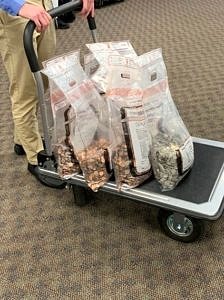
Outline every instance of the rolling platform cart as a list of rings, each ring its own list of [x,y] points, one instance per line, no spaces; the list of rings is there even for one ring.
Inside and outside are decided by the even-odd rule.
[[[216,220],[223,214],[224,205],[224,143],[200,138],[193,138],[195,155],[195,161],[192,169],[186,177],[179,184],[174,190],[167,192],[161,192],[159,185],[154,179],[136,188],[123,191],[118,191],[115,182],[111,181],[104,185],[100,190],[109,193],[140,202],[146,203],[153,206],[159,207],[158,220],[161,227],[165,234],[174,239],[184,242],[193,242],[203,233],[203,220]],[[64,188],[66,185],[71,186],[74,194],[74,201],[76,205],[82,206],[88,203],[92,192],[88,188],[82,175],[77,175],[70,179],[66,180],[62,180],[56,172],[55,160],[52,152],[51,141],[51,126],[49,123],[46,102],[44,98],[44,90],[41,71],[34,49],[32,40],[35,24],[29,20],[24,32],[24,47],[31,70],[36,80],[42,121],[43,131],[45,141],[46,149],[38,154],[38,159],[39,169],[42,178],[48,186],[59,188]],[[49,11],[50,15],[54,18],[60,15],[70,11],[80,10],[83,1],[75,0]],[[94,17],[87,17],[94,43],[96,41],[96,29]]]

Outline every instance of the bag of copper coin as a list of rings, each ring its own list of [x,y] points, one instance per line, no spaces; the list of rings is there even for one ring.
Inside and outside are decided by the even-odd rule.
[[[99,43],[85,44],[90,51],[91,52],[84,56],[84,68],[86,73],[93,82],[99,93],[105,93],[107,89],[108,81],[108,71],[109,73],[108,57],[111,55],[122,55],[127,57],[136,58],[137,54],[129,41],[125,40],[126,41],[103,42]]]
[[[70,101],[75,114],[75,117],[74,121],[70,123],[70,140],[73,146],[74,151],[77,158],[84,177],[87,184],[95,193],[101,187],[108,181],[111,175],[111,167],[109,155],[111,145],[110,138],[109,129],[107,125],[108,123],[107,107],[105,107],[105,103],[101,98],[99,94],[90,80],[85,80],[80,84],[69,91],[67,95]]]
[[[166,191],[174,189],[179,182],[183,179],[192,167],[194,160],[194,151],[192,138],[181,117],[176,107],[171,95],[168,83],[168,79],[166,67],[163,58],[161,49],[156,49],[152,51],[139,56],[138,61],[142,71],[143,102],[148,128],[148,129],[152,138],[152,145],[150,153],[150,158],[152,165],[154,174],[161,186],[162,191]]]
[[[151,164],[149,158],[150,147],[151,141],[149,133],[147,129],[143,106],[142,103],[141,74],[138,65],[130,58],[117,55],[109,56],[109,64],[110,68],[108,89],[106,95],[110,108],[111,127],[114,134],[114,142],[112,150],[112,161],[117,185],[119,189],[128,189],[136,187],[151,177]]]
[[[82,82],[86,75],[80,63],[79,55],[80,57],[79,49],[53,58],[43,63],[44,69],[43,67],[42,73],[48,77],[49,86],[50,100],[53,118],[53,128],[51,129],[52,135],[52,147],[57,163],[57,171],[60,176],[66,179],[71,177],[81,172],[79,164],[70,141],[69,122],[71,122],[70,118],[71,112],[71,106],[66,94],[70,89],[79,83]]]

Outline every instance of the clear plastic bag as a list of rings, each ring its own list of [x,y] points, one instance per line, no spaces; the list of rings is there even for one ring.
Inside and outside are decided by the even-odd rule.
[[[101,98],[99,94],[90,80],[86,80],[67,93],[68,98],[75,113],[75,120],[69,124],[70,128],[70,139],[77,158],[79,162],[83,175],[87,184],[93,191],[97,191],[101,187],[108,181],[111,174],[109,158],[110,138],[109,129],[107,125],[108,123],[107,107],[105,107],[105,103]]]
[[[193,165],[194,157],[193,141],[185,125],[178,112],[171,95],[168,84],[168,80],[166,68],[162,55],[161,49],[156,49],[139,57],[138,61],[140,68],[141,66],[142,74],[143,103],[148,126],[152,139],[152,144],[150,156],[155,177],[160,184],[163,191],[173,190],[179,182],[186,175]]]
[[[70,103],[66,96],[68,91],[81,82],[87,77],[79,61],[79,51],[80,50],[61,55],[44,62],[44,68],[41,72],[48,77],[49,82],[50,98],[53,117],[53,127],[52,148],[57,161],[57,173],[64,178],[69,178],[82,171],[77,160],[70,140],[69,125],[70,120],[69,113],[71,109]]]
[[[87,44],[86,45],[91,52],[91,53],[84,57],[84,68],[89,77],[93,82],[99,93],[105,93],[107,89],[108,83],[108,71],[109,73],[108,58],[109,56],[118,54],[127,57],[134,58],[138,57],[134,49],[129,41],[115,41],[113,42],[106,42]]]
[[[119,189],[126,189],[133,188],[139,185],[151,176],[151,165],[149,160],[150,144],[150,137],[146,125],[144,111],[142,104],[142,90],[140,86],[141,78],[138,66],[132,59],[126,57],[115,55],[109,57],[109,62],[110,68],[108,89],[106,95],[108,103],[109,102],[111,114],[111,127],[115,137],[112,152],[112,161],[114,169],[116,182]]]

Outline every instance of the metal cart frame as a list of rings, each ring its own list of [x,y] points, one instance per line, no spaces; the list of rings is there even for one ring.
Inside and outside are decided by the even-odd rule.
[[[158,220],[163,231],[170,237],[176,240],[184,242],[191,242],[196,240],[200,237],[204,230],[203,219],[210,220],[216,220],[222,215],[224,208],[224,143],[205,139],[193,137],[195,149],[195,163],[191,171],[187,176],[173,191],[167,192],[161,192],[158,184],[155,180],[151,180],[136,188],[128,190],[119,191],[114,181],[109,181],[99,190],[159,207]],[[45,150],[38,154],[38,162],[40,174],[48,186],[56,188],[63,188],[67,185],[72,187],[75,204],[81,206],[86,205],[89,201],[93,192],[88,188],[82,175],[77,175],[70,179],[66,180],[61,179],[56,170],[56,166],[51,144],[51,126],[48,119],[48,110],[44,96],[44,89],[42,77],[37,57],[35,53],[32,40],[35,27],[34,22],[29,21],[24,32],[24,46],[30,68],[34,75],[36,81],[40,107],[45,144]],[[53,18],[70,11],[80,10],[82,6],[82,1],[76,0],[53,9],[48,12]],[[94,42],[96,42],[96,27],[94,18],[88,16],[88,22]]]

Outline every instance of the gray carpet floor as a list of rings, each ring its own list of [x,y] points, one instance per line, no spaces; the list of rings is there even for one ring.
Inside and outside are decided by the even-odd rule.
[[[13,152],[13,127],[8,94],[8,79],[0,60],[0,181],[0,299],[31,299],[124,300],[180,299],[199,300],[224,299],[224,221],[223,217],[214,222],[206,222],[205,233],[199,241],[189,244],[180,243],[170,239],[162,233],[156,220],[157,208],[134,202],[106,194],[95,194],[95,202],[82,208],[74,206],[72,191],[51,189],[41,185],[26,170],[27,164],[25,158],[16,156]],[[224,39],[223,21],[224,9],[224,0],[126,0],[121,3],[96,10],[96,17],[99,41],[107,41],[129,39],[139,55],[161,46],[167,68],[171,92],[180,113],[191,134],[200,137],[224,141],[224,94],[224,61],[223,57]],[[57,54],[80,48],[82,53],[86,52],[85,44],[92,41],[86,22],[78,17],[69,30],[58,30]]]

